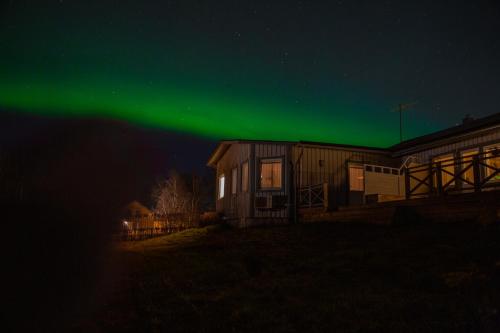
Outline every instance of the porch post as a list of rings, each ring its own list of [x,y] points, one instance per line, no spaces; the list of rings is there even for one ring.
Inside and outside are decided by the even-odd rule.
[[[438,195],[442,195],[443,194],[442,177],[441,162],[437,162],[436,165],[436,171],[437,189],[437,193]],[[431,173],[431,177],[432,179],[432,175]],[[431,182],[430,180],[430,184],[432,184]]]
[[[407,200],[410,199],[411,195],[410,182],[410,171],[408,167],[405,167],[404,171],[405,177],[405,197]]]
[[[480,169],[479,156],[474,154],[472,162],[473,166],[474,182],[474,188],[475,192],[480,192],[481,190],[481,179],[480,174],[481,176]]]

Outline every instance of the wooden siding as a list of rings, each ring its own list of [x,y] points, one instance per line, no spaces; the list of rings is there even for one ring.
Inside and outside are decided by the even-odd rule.
[[[251,213],[250,208],[250,188],[248,192],[242,192],[241,185],[241,167],[243,163],[250,160],[250,144],[241,143],[231,144],[231,145],[222,158],[217,162],[216,182],[217,186],[216,193],[216,210],[230,219],[236,219],[248,217]],[[225,174],[225,189],[224,197],[221,199],[218,198],[218,179],[221,174]],[[234,196],[231,192],[232,182],[231,172],[233,168],[237,168],[237,192]],[[252,178],[251,172],[249,172],[249,183]]]
[[[349,181],[348,180],[348,163],[366,163],[387,166],[399,167],[400,159],[390,157],[388,153],[358,149],[360,150],[296,145],[293,149],[293,160],[295,165],[296,171],[299,175],[297,179],[299,187],[324,183],[328,183],[330,187],[329,193],[330,203],[333,207],[348,204]],[[320,160],[323,161],[320,166]]]
[[[415,156],[418,163],[427,163],[431,161],[431,159],[437,156],[448,154],[456,154],[462,151],[485,146],[497,143],[500,143],[500,127],[491,131],[473,136],[469,136],[465,139],[448,143],[445,141],[440,145],[435,145],[431,148],[414,153],[404,154],[407,156]]]
[[[500,144],[500,128],[484,133],[481,133],[474,136],[469,135],[461,141],[455,141],[448,143],[444,143],[441,145],[435,145],[431,148],[412,154],[403,157],[404,160],[409,156],[415,157],[415,161],[410,164],[411,167],[415,167],[423,164],[427,164],[437,157],[446,155],[450,155],[457,159],[461,159],[461,153],[473,149],[478,149],[478,152],[482,152],[484,147],[496,144]],[[423,170],[412,175],[421,181],[428,176],[429,172],[424,170]],[[413,192],[414,195],[425,193],[429,190],[428,186],[422,185]],[[410,181],[410,188],[414,188],[420,182],[412,178]],[[460,172],[456,168],[454,172]]]
[[[286,219],[289,217],[290,197],[290,150],[291,144],[275,143],[255,143],[254,146],[253,173],[255,176],[251,188],[256,197],[282,196],[286,196],[287,204],[285,208],[275,209],[260,209],[254,208],[254,212],[253,217],[257,219]],[[282,186],[281,190],[259,190],[259,163],[262,158],[282,158]]]

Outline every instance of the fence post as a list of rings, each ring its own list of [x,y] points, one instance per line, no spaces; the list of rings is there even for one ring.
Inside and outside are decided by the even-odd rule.
[[[428,166],[428,177],[429,175],[428,182],[428,188],[429,196],[430,196],[435,193],[434,188],[434,181],[433,172],[434,174],[433,162],[431,161]]]
[[[479,159],[478,155],[474,155],[473,158],[472,162],[473,164],[474,184],[474,188],[475,192],[480,192],[481,190],[481,186],[480,167]]]
[[[404,171],[405,177],[405,196],[407,200],[410,199],[411,195],[410,182],[410,171],[408,167],[405,167]]]
[[[436,173],[437,189],[437,193],[438,195],[442,195],[443,193],[442,175],[441,166],[441,162],[437,162],[436,165]],[[429,178],[429,183],[432,184],[430,179]],[[430,177],[431,179],[432,177],[432,173]]]

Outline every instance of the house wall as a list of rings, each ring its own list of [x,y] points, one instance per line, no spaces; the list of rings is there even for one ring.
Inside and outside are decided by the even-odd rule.
[[[233,143],[217,163],[216,183],[216,210],[224,215],[228,221],[235,225],[242,226],[253,225],[270,222],[288,222],[290,206],[289,202],[284,208],[276,209],[263,209],[255,208],[255,197],[286,196],[288,201],[290,201],[289,193],[290,191],[289,171],[290,159],[290,144],[268,143]],[[283,158],[282,181],[283,186],[281,190],[259,190],[259,180],[260,158]],[[249,165],[249,188],[247,192],[243,192],[241,186],[242,164],[248,161]],[[238,171],[237,182],[237,192],[235,196],[231,192],[231,171],[236,167]],[[218,199],[219,188],[218,190],[220,174],[225,174],[225,191],[223,198]]]
[[[416,163],[426,163],[431,162],[432,158],[442,155],[449,154],[457,154],[463,151],[475,148],[479,148],[500,142],[500,127],[483,132],[471,133],[462,137],[458,137],[451,139],[443,140],[439,141],[428,148],[414,152],[410,150],[397,154],[403,156],[404,158],[412,155],[416,157]]]
[[[399,196],[401,195],[404,196],[404,180],[403,176],[399,175],[369,172],[364,172],[365,180],[365,195],[376,194],[381,194]]]
[[[335,207],[348,204],[349,190],[348,167],[348,163],[372,164],[395,167],[400,167],[400,158],[392,158],[389,153],[366,150],[362,149],[348,148],[327,147],[303,145],[297,145],[293,147],[293,159],[296,171],[299,175],[297,181],[299,187],[324,183],[329,183],[329,205]]]
[[[288,222],[288,218],[292,215],[290,213],[291,205],[290,188],[292,182],[290,178],[291,173],[290,154],[292,145],[284,143],[256,143],[252,145],[253,163],[253,167],[251,170],[255,176],[252,185],[252,193],[255,193],[255,197],[286,196],[287,203],[286,207],[278,209],[262,209],[254,208],[253,214],[252,218],[256,219],[253,224],[267,221],[280,222]],[[282,189],[278,191],[272,190],[259,190],[259,174],[260,160],[264,158],[282,158],[283,161],[282,166]],[[251,206],[255,206],[253,202]]]
[[[216,183],[216,211],[223,214],[226,218],[235,220],[247,217],[251,215],[250,208],[250,190],[247,192],[242,192],[241,185],[241,166],[245,161],[249,161],[250,166],[250,150],[251,144],[241,143],[237,143],[231,145],[222,158],[217,162]],[[232,178],[231,173],[233,168],[237,167],[237,191],[236,195],[231,194],[232,182]],[[219,190],[219,178],[221,174],[225,174],[225,186],[224,197],[220,199],[218,198]],[[252,183],[252,172],[249,170],[249,182]]]
[[[410,149],[396,153],[405,160],[411,156],[413,159],[409,167],[415,167],[422,166],[418,172],[412,174],[413,177],[421,180],[428,176],[429,173],[423,166],[431,162],[434,158],[445,155],[452,155],[457,160],[461,159],[461,153],[475,148],[481,153],[484,147],[496,144],[500,144],[500,127],[485,130],[479,131],[460,136],[438,141],[428,145],[426,149]],[[416,195],[428,192],[428,187],[424,183],[412,193]],[[410,181],[410,188],[413,188],[417,185],[418,181],[412,178]],[[459,172],[457,165],[455,173]]]

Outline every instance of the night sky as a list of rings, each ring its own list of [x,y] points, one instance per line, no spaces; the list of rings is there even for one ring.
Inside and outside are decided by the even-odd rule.
[[[405,139],[459,124],[466,113],[479,118],[499,111],[500,81],[500,1],[490,1],[309,1],[93,0],[0,0],[0,207],[4,238],[4,285],[9,286],[2,297],[11,312],[3,316],[14,321],[18,331],[74,331],[74,318],[92,311],[110,285],[119,264],[109,258],[110,236],[120,221],[122,206],[135,199],[153,208],[151,193],[157,178],[166,175],[172,167],[183,173],[195,173],[214,187],[214,173],[204,165],[219,139],[307,140],[386,147],[399,142],[399,121],[397,113],[391,112],[399,103],[418,102],[405,115]],[[202,185],[215,195],[215,189]]]
[[[157,128],[210,141],[226,138],[321,141],[376,146],[388,146],[399,141],[398,116],[390,111],[402,102],[419,102],[405,116],[405,139],[458,124],[467,113],[477,118],[498,112],[500,77],[500,7],[497,1],[442,2],[432,1],[236,1],[171,1],[85,0],[33,1],[11,0],[2,2],[0,9],[0,104],[2,110],[62,117],[85,117],[125,120],[144,128]],[[182,139],[176,145],[183,150]]]

